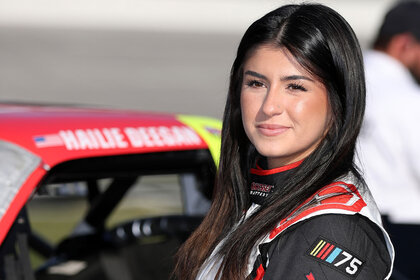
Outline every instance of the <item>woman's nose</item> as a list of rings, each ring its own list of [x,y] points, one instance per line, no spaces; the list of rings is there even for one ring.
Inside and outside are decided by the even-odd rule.
[[[275,88],[269,88],[267,92],[267,94],[262,105],[262,109],[263,113],[269,116],[277,115],[282,113],[284,109],[283,98],[280,90]]]

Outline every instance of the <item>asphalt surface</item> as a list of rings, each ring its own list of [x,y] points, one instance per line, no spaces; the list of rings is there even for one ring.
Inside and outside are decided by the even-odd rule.
[[[233,34],[170,32],[151,32],[136,30],[105,30],[10,27],[1,26],[0,33],[0,101],[18,101],[22,102],[80,104],[104,107],[134,109],[180,113],[197,114],[221,118],[227,90],[229,72],[241,34]]]

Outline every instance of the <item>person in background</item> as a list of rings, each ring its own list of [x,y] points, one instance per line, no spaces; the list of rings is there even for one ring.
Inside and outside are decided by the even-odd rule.
[[[364,53],[367,93],[367,97],[365,118],[358,144],[358,152],[360,163],[366,182],[371,190],[381,212],[384,216],[384,221],[392,239],[396,250],[395,273],[400,272],[412,279],[420,279],[420,267],[417,263],[420,259],[420,85],[420,2],[413,1],[399,2],[389,10],[384,19],[373,45],[373,49]]]
[[[356,141],[363,119],[365,103],[365,85],[362,55],[356,36],[346,21],[334,10],[319,4],[285,5],[265,15],[250,26],[241,40],[231,71],[230,84],[223,122],[221,155],[212,206],[203,222],[178,252],[174,278],[185,280],[233,280],[237,279],[272,280],[286,279],[377,280],[388,279],[392,271],[393,250],[387,234],[381,226],[380,215],[364,181],[355,167],[354,160]]]

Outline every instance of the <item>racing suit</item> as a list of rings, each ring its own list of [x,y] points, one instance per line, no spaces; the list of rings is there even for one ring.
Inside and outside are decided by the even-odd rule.
[[[380,221],[380,215],[372,198],[367,189],[363,193],[353,184],[354,178],[349,175],[335,182],[324,187],[294,210],[287,218],[280,221],[276,227],[259,241],[253,248],[248,261],[247,272],[251,279],[258,280],[298,279],[309,280],[329,279],[334,280],[348,279],[379,280],[388,279],[391,273],[394,256],[392,244]],[[253,203],[246,213],[245,218],[256,211],[267,197],[276,190],[276,186],[287,180],[297,163],[284,167],[271,170],[265,170],[259,167],[251,169],[251,177],[250,196]],[[222,258],[217,253],[225,238],[216,248],[210,257],[206,260],[199,273],[197,279],[214,279],[217,272],[222,262]]]

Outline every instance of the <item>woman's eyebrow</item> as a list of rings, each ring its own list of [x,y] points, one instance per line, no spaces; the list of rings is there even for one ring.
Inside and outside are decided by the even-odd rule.
[[[298,75],[292,75],[290,76],[286,76],[281,78],[281,81],[299,80],[301,80],[301,79],[310,81],[314,82],[314,80],[306,76]]]
[[[243,74],[247,75],[254,76],[254,77],[266,80],[268,80],[266,76],[263,75],[253,71],[249,70],[248,70]]]
[[[301,79],[306,80],[313,82],[314,82],[314,80],[306,76],[300,75],[292,75],[290,76],[286,76],[281,78],[280,80],[282,81],[301,80]],[[254,76],[254,77],[266,80],[268,80],[267,77],[257,72],[249,70],[248,70],[243,74],[247,75]]]

